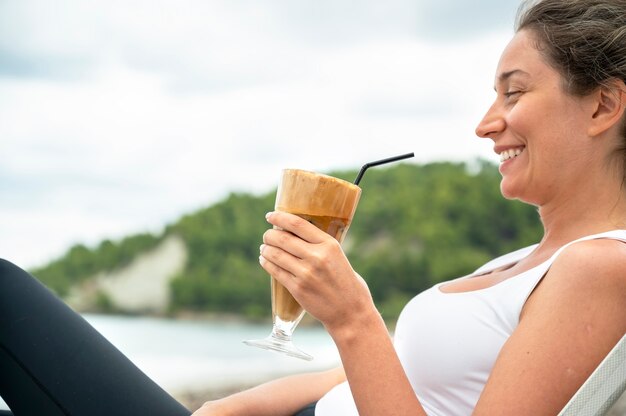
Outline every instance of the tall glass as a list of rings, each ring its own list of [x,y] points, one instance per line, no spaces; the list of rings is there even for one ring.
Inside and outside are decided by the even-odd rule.
[[[295,214],[305,219],[332,236],[341,243],[352,221],[362,191],[358,186],[346,181],[326,175],[295,169],[284,169],[278,188],[275,206],[276,210]],[[284,286],[272,276],[271,281],[271,292],[273,327],[271,334],[266,339],[243,341],[248,345],[281,352],[294,357],[310,360],[314,357],[299,350],[292,342],[292,333],[306,312]]]

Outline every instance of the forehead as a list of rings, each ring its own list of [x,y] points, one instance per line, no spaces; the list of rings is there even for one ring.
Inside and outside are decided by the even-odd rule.
[[[557,73],[548,65],[536,46],[536,42],[531,33],[527,31],[523,30],[516,34],[505,48],[499,61],[496,73],[496,82],[500,81],[503,75],[510,74],[524,74],[531,77],[538,77],[550,75],[554,76]]]

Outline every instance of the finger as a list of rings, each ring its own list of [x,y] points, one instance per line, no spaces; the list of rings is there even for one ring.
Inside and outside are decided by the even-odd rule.
[[[308,242],[313,244],[320,243],[326,240],[329,236],[308,221],[294,214],[279,211],[275,211],[266,214],[266,219],[269,223],[286,231],[288,231]]]
[[[312,248],[310,243],[307,242],[290,232],[278,229],[268,229],[263,235],[263,244],[279,248],[297,258],[302,259],[310,252]]]
[[[291,287],[295,280],[295,276],[288,271],[280,267],[267,259],[263,255],[259,255],[259,263],[264,270],[270,275],[281,283],[289,291]]]
[[[290,253],[280,248],[265,244],[260,246],[260,255],[265,259],[278,267],[287,271],[294,276],[298,274],[299,267],[301,267],[301,260]]]

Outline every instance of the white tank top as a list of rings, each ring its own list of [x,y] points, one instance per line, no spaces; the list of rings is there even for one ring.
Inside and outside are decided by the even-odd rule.
[[[407,304],[398,318],[394,338],[394,346],[411,384],[428,416],[458,416],[471,414],[485,385],[500,349],[517,326],[524,303],[562,250],[574,242],[600,238],[616,239],[626,242],[626,230],[615,230],[581,238],[563,246],[549,259],[537,266],[488,288],[458,293],[443,293],[440,288],[444,281],[419,294]],[[358,414],[347,381],[333,388],[317,403],[315,416],[349,416]],[[518,262],[532,252],[537,245],[533,245],[494,259],[462,279],[469,278]]]

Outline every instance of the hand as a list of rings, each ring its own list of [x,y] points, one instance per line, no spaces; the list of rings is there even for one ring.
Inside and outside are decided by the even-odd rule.
[[[333,329],[348,325],[352,319],[357,319],[361,314],[375,309],[369,290],[363,279],[354,271],[337,240],[298,216],[282,212],[273,212],[267,215],[268,222],[276,227],[265,232],[261,249],[260,263],[267,272],[283,284],[308,313],[323,323],[332,334]]]

